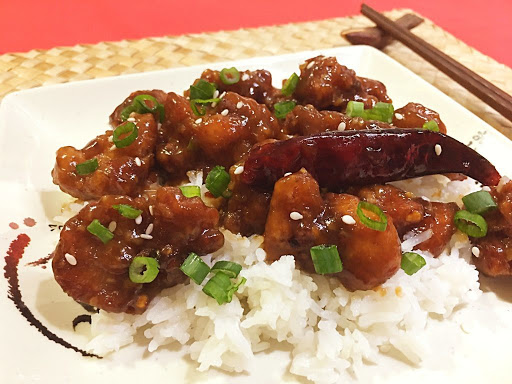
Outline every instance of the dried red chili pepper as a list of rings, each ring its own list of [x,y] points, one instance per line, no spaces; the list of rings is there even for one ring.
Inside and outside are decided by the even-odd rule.
[[[472,149],[450,137],[438,132],[414,129],[390,129],[386,130],[330,132],[266,144],[252,149],[245,164],[242,179],[245,183],[261,189],[271,189],[276,181],[288,172],[295,172],[304,167],[317,179],[321,187],[326,187],[332,190],[338,190],[349,186],[382,183],[433,174],[454,173],[462,173],[486,185],[496,185],[501,177],[492,164]]]

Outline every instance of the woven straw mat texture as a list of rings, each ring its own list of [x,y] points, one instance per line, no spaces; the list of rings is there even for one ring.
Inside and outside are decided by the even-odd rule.
[[[79,45],[72,47],[60,47],[47,50],[33,50],[27,53],[16,53],[0,55],[0,99],[10,92],[50,84],[89,79],[213,62],[296,52],[306,50],[336,47],[349,44],[339,35],[342,30],[369,26],[373,23],[361,15],[349,17],[250,29],[168,37],[150,38],[139,40],[126,40],[118,42],[104,42],[93,45]],[[399,42],[394,42],[383,50],[390,56],[410,69],[454,99],[512,139],[512,124],[445,75]],[[484,55],[452,36],[429,20],[414,29],[415,33],[507,92],[512,93],[512,69]],[[386,16],[395,19],[410,11],[406,9],[387,11]]]

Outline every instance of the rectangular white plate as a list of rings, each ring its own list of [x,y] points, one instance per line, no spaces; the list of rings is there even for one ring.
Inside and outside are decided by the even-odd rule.
[[[395,106],[400,107],[411,101],[419,102],[439,112],[448,129],[450,135],[474,148],[492,162],[502,174],[512,175],[512,163],[505,157],[512,149],[512,142],[444,94],[381,52],[368,47],[346,47],[334,49],[182,68],[51,86],[9,94],[0,105],[0,157],[1,187],[0,247],[5,256],[10,243],[20,233],[27,233],[32,240],[19,267],[21,292],[28,307],[51,331],[78,346],[84,346],[87,340],[87,330],[82,326],[80,332],[73,333],[70,320],[85,311],[62,292],[51,276],[51,268],[30,267],[25,264],[52,253],[58,238],[58,231],[49,232],[52,218],[60,213],[61,203],[69,199],[51,182],[50,172],[54,163],[56,149],[67,144],[82,148],[91,138],[107,130],[109,113],[131,92],[140,89],[160,89],[182,93],[205,68],[219,69],[234,66],[240,69],[269,69],[273,76],[275,86],[279,86],[306,59],[320,54],[336,56],[339,62],[355,70],[358,75],[377,79],[385,83]],[[193,362],[180,358],[178,348],[163,349],[152,356],[145,355],[143,346],[125,349],[107,359],[100,360],[85,358],[50,341],[27,323],[7,297],[7,281],[0,277],[0,309],[3,339],[0,344],[0,382],[84,383],[141,382],[231,382],[235,383],[297,381],[296,377],[284,373],[289,363],[287,351],[282,349],[259,355],[249,373],[241,375],[225,375],[216,370],[209,373],[197,373]],[[401,362],[386,358],[380,366],[368,367],[360,382],[406,382],[411,379],[422,382],[436,381],[441,382],[505,382],[508,353],[501,352],[510,336],[481,334],[467,335],[464,350],[443,351],[453,356],[462,355],[455,359],[458,363],[427,361],[419,368],[413,368]],[[512,313],[511,295],[512,285],[508,282],[489,283],[505,292],[498,301],[494,293],[486,293],[486,297],[496,314]],[[443,349],[451,345],[443,337],[432,341]],[[25,217],[35,218],[37,224],[30,228],[22,224]],[[9,227],[10,221],[20,224],[18,231]],[[6,262],[2,256],[0,263],[2,270]],[[512,334],[511,328],[505,328],[506,335]],[[439,334],[450,334],[450,330],[444,329]]]

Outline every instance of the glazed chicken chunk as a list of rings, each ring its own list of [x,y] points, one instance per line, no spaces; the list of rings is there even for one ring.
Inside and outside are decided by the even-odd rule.
[[[294,255],[299,267],[310,273],[315,271],[310,252],[312,246],[325,244],[337,246],[344,269],[335,275],[348,290],[363,290],[375,288],[394,275],[400,267],[401,259],[400,241],[392,219],[389,215],[385,231],[377,231],[368,227],[361,222],[356,212],[360,199],[353,195],[329,193],[321,195],[317,181],[306,171],[302,170],[296,173],[281,179],[276,183],[271,202],[264,235],[265,239],[264,245],[269,261],[277,260],[283,255]]]
[[[216,251],[223,245],[224,239],[222,234],[218,229],[219,214],[215,209],[206,207],[199,197],[185,198],[177,187],[162,187],[150,196],[134,198],[123,196],[104,196],[97,202],[90,203],[65,224],[53,257],[53,271],[56,280],[65,292],[77,301],[112,312],[142,313],[155,295],[165,288],[173,286],[184,281],[187,277],[178,269],[190,252],[202,255]],[[148,283],[136,283],[131,280],[129,269],[131,264],[137,255],[156,259],[159,264],[159,272],[155,280]],[[113,234],[111,239],[105,243],[87,229],[95,219]],[[139,218],[134,219],[123,216],[115,207],[122,204],[141,211]]]
[[[152,114],[133,114],[134,123],[126,122],[136,126],[137,132],[133,130],[125,134],[136,133],[136,138],[127,146],[119,148],[112,141],[113,131],[109,130],[104,134],[97,137],[80,150],[70,146],[60,148],[57,152],[55,167],[52,172],[53,182],[59,186],[62,191],[67,193],[74,197],[84,200],[96,199],[106,195],[118,194],[122,195],[135,196],[143,190],[154,161],[154,153],[157,135],[157,124]],[[93,163],[92,168],[83,173],[76,167],[86,162],[97,162],[97,166]],[[123,140],[123,134],[119,138]]]

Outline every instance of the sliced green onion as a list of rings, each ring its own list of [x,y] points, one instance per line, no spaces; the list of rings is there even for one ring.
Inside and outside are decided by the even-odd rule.
[[[295,90],[299,80],[299,76],[295,73],[293,73],[286,81],[283,86],[281,93],[286,96],[291,96]]]
[[[364,111],[363,116],[364,120],[376,120],[384,122],[391,123],[393,119],[394,112],[394,108],[392,103],[379,102],[372,108]]]
[[[316,273],[321,274],[330,274],[334,273],[341,272],[343,268],[341,260],[336,245],[319,245],[311,248],[310,251]]]
[[[113,142],[117,148],[123,148],[128,146],[133,143],[136,139],[138,135],[138,128],[134,123],[130,122],[125,122],[117,127],[113,132]],[[126,135],[122,138],[121,137],[122,135]]]
[[[220,166],[215,166],[209,173],[206,178],[205,184],[207,189],[211,192],[214,197],[218,197],[221,196],[228,186],[230,181],[230,175],[226,171],[224,167]]]
[[[98,160],[94,158],[78,164],[77,164],[75,168],[76,169],[76,173],[80,175],[86,175],[91,173],[95,171],[99,167]]]
[[[284,119],[288,113],[292,111],[295,108],[296,104],[294,101],[285,101],[274,104],[274,110],[275,116],[279,119]]]
[[[132,105],[138,109],[139,113],[156,113],[159,117],[159,121],[162,122],[165,120],[165,110],[163,105],[158,102],[156,98],[150,95],[139,95],[134,98]],[[148,101],[154,106],[151,107],[147,104]]]
[[[220,271],[226,274],[230,277],[232,278],[236,278],[239,274],[242,269],[241,265],[237,263],[228,261],[219,261],[215,263],[215,264],[211,269],[212,272],[215,272]]]
[[[439,132],[440,130],[438,125],[436,121],[432,120],[428,121],[429,122],[424,123],[422,128],[428,130],[436,132]]]
[[[364,113],[364,103],[360,102],[353,101],[349,101],[347,105],[346,111],[346,115],[350,117],[363,117]]]
[[[462,200],[465,206],[466,210],[472,213],[479,214],[483,214],[489,211],[497,208],[497,205],[493,199],[490,193],[486,191],[478,191],[469,194],[463,197]]]
[[[201,284],[210,271],[209,266],[195,253],[192,251],[179,268],[186,275],[192,279],[197,284]]]
[[[220,98],[211,98],[209,99],[195,99],[191,101],[195,103],[196,104],[202,104],[217,103],[222,99]]]
[[[129,268],[129,276],[130,280],[134,283],[150,283],[155,280],[159,272],[159,261],[151,257],[135,256],[132,261]]]
[[[130,116],[132,112],[134,112],[138,113],[138,106],[131,104],[123,109],[120,115],[122,121],[126,121]]]
[[[98,219],[94,219],[87,227],[87,230],[92,234],[96,236],[105,244],[112,240],[114,236],[114,234],[107,229],[109,228],[104,227],[100,222]]]
[[[142,114],[143,113],[154,113],[158,114],[159,120],[161,122],[163,122],[165,118],[165,109],[163,105],[159,103],[155,97],[145,94],[147,95],[139,95],[134,98],[131,105],[124,108],[121,112],[120,116],[123,121],[125,121],[129,118],[131,113],[134,112]],[[147,101],[150,101],[153,105],[152,107],[148,105]]]
[[[412,252],[406,252],[402,254],[401,264],[401,268],[406,274],[411,275],[417,272],[426,265],[425,259],[420,255],[416,253]]]
[[[245,283],[246,279],[242,278],[238,284],[233,284],[230,278],[226,273],[219,271],[207,282],[203,288],[203,292],[209,296],[215,299],[219,305],[231,302],[233,294],[238,290],[239,286]]]
[[[484,218],[478,214],[469,212],[465,210],[460,210],[455,214],[454,219],[455,224],[459,230],[465,233],[469,236],[478,238],[486,236],[487,232],[487,224]]]
[[[204,116],[206,112],[206,110],[204,106],[200,105],[199,108],[194,100],[191,100],[190,102],[190,106],[193,112],[196,116]]]
[[[385,231],[387,227],[387,217],[379,207],[373,204],[364,201],[360,201],[357,207],[357,214],[362,223],[366,226],[374,230],[381,231]],[[375,214],[379,217],[379,220],[377,221],[370,218],[364,214],[363,210],[371,212]]]
[[[222,69],[220,73],[220,77],[221,81],[225,84],[230,85],[237,83],[240,79],[240,74],[238,70],[234,67],[230,67],[232,68],[226,68]]]
[[[200,197],[201,195],[200,187],[198,186],[180,186],[180,189],[183,195],[188,198],[196,197]]]
[[[120,204],[116,205],[113,205],[112,208],[116,210],[123,216],[130,219],[135,219],[141,215],[142,214],[142,210],[137,209],[132,207],[132,206],[125,204]]]
[[[190,100],[200,99],[204,100],[213,98],[216,88],[215,84],[209,82],[203,79],[199,79],[196,84],[190,86]]]

